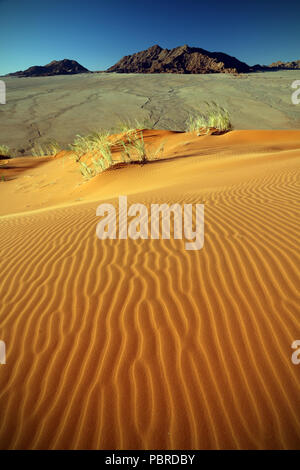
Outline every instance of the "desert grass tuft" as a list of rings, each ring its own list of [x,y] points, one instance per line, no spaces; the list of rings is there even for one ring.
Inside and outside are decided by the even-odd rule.
[[[96,174],[94,169],[90,167],[84,162],[81,161],[79,162],[80,166],[80,171],[82,175],[85,179],[89,179],[95,176]]]
[[[84,137],[77,134],[76,138],[71,146],[72,153],[71,158],[75,157],[75,161],[80,164],[80,172],[85,179],[89,179],[104,171],[114,165],[111,148],[113,144],[108,138],[110,134],[106,133],[95,132]],[[83,156],[92,158],[90,163],[82,161]]]
[[[156,150],[152,150],[149,146],[146,148],[143,136],[143,132],[138,132],[136,131],[133,136],[131,135],[128,139],[128,145],[124,145],[124,149],[123,154],[125,154],[129,162],[135,161],[139,161],[143,164],[149,161],[156,160],[160,158],[164,150],[164,142],[160,144],[160,145]]]
[[[60,144],[55,140],[48,141],[50,142],[46,144],[46,150],[48,153],[49,154],[53,156],[57,155],[62,149]]]
[[[95,173],[96,174],[98,174],[104,171],[106,168],[105,162],[103,158],[94,159],[93,157],[92,162],[94,167]]]
[[[5,156],[9,156],[10,154],[10,150],[8,146],[4,145],[0,145],[0,155]]]
[[[142,131],[139,133],[135,131],[134,138],[130,139],[130,144],[129,142],[128,148],[130,153],[130,157],[132,156],[137,158],[141,163],[145,163],[147,159],[147,157],[144,140]]]
[[[69,146],[72,152],[72,156],[74,156],[76,161],[79,162],[83,155],[84,155],[89,152],[91,147],[91,143],[88,137],[84,137],[80,135],[76,135],[76,137],[73,143]]]
[[[85,137],[77,135],[71,147],[72,151],[72,156],[79,165],[80,171],[83,177],[88,180],[119,163],[121,160],[114,160],[112,154],[112,149],[117,147],[121,154],[121,159],[123,163],[135,163],[139,162],[143,164],[150,160],[155,160],[159,158],[159,154],[163,151],[164,145],[163,143],[152,153],[149,147],[146,149],[142,130],[132,129],[132,132],[126,132],[126,138],[123,137],[113,142],[109,138],[109,134],[97,133],[92,133]]]
[[[212,128],[216,129],[221,132],[225,132],[229,131],[233,128],[230,117],[229,112],[224,108],[214,102],[209,103],[205,103],[206,107],[205,111],[196,116],[190,116],[186,122],[187,126],[186,130],[191,132],[193,131],[197,131],[199,136],[199,132],[205,130],[210,131],[208,130]]]
[[[156,159],[160,159],[164,151],[164,148],[165,144],[166,143],[162,142],[157,149],[153,152],[152,157],[151,159],[155,160]]]
[[[40,144],[36,144],[32,150],[31,152],[33,156],[38,157],[44,156],[46,155],[46,151],[44,147]]]
[[[137,130],[148,129],[153,129],[154,125],[154,122],[150,119],[145,118],[147,119],[141,120],[136,119],[132,120],[129,119],[125,120],[120,120],[117,124],[115,130],[118,132],[130,134],[136,132]]]
[[[107,167],[112,166],[114,162],[112,156],[111,148],[111,144],[107,142],[102,142],[104,143],[99,144],[97,149],[97,153],[106,161]]]
[[[130,149],[128,145],[126,145],[124,141],[121,141],[120,144],[122,148],[121,155],[122,160],[124,163],[132,161],[131,160],[131,154]]]
[[[51,155],[54,156],[56,155],[62,150],[60,145],[57,141],[53,140],[45,144],[36,144],[32,151],[31,150],[32,155],[36,157],[47,156]]]
[[[77,135],[73,143],[69,146],[72,152],[72,155],[78,163],[84,155],[89,154],[95,154],[104,151],[107,155],[108,149],[112,144],[108,139],[109,135],[110,134],[106,133],[94,132],[86,136]]]

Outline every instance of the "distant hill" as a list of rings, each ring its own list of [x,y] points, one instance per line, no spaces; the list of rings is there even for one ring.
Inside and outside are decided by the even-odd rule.
[[[279,61],[271,63],[273,64],[267,65],[261,65],[257,64],[252,67],[253,72],[254,71],[267,71],[288,70],[296,70],[300,69],[300,60],[296,60],[298,61],[285,62]]]
[[[114,65],[106,70],[106,72],[131,73],[177,73],[188,74],[223,73],[239,73],[252,71],[246,63],[240,61],[234,57],[220,52],[209,52],[200,48],[190,47],[186,45],[174,48],[170,50],[161,48],[159,45],[154,45],[146,50],[130,55],[124,57]]]
[[[66,75],[71,74],[86,73],[90,71],[84,67],[77,62],[73,60],[64,59],[60,61],[53,61],[48,64],[44,66],[33,66],[24,71],[20,71],[13,73],[8,74],[8,76],[27,77],[52,76],[55,75]]]
[[[200,48],[192,47],[185,45],[170,49],[163,49],[159,45],[155,45],[145,50],[124,57],[114,65],[104,71],[91,72],[76,61],[66,59],[59,61],[53,61],[44,66],[33,66],[24,71],[20,71],[8,74],[7,76],[26,77],[36,77],[85,73],[101,73],[105,72],[130,73],[166,73],[189,74],[228,73],[246,73],[263,71],[290,70],[296,70],[300,69],[300,60],[289,62],[275,62],[269,65],[258,65],[250,66],[234,57],[221,52],[210,52]]]
[[[300,69],[300,60],[296,60],[298,61],[284,62],[278,61],[273,63],[268,66],[269,68],[278,69]]]

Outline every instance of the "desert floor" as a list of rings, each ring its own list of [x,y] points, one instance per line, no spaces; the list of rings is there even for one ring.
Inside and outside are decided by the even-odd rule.
[[[131,119],[150,119],[157,129],[185,130],[188,114],[202,111],[204,102],[215,101],[224,106],[230,111],[235,129],[300,129],[299,106],[292,104],[291,95],[294,90],[290,85],[300,77],[299,71],[278,71],[243,75],[237,77],[227,74],[193,75],[158,74],[108,74],[104,73],[32,78],[1,77],[6,82],[7,94],[7,104],[0,106],[0,144],[8,145],[17,155],[26,154],[37,144],[56,139],[63,145],[71,144],[76,134],[85,134],[100,128],[107,129],[114,127],[120,120]]]
[[[300,366],[292,363],[292,342],[300,337],[299,298],[299,187],[300,131],[235,131],[219,136],[198,137],[194,134],[165,131],[144,131],[147,147],[166,142],[163,160],[143,165],[133,165],[103,173],[87,182],[83,181],[76,163],[65,153],[49,158],[22,158],[0,162],[0,219],[0,283],[1,317],[0,339],[5,341],[7,349],[6,365],[0,365],[0,447],[19,449],[264,449],[300,448]],[[186,251],[183,240],[99,240],[96,236],[96,208],[102,201],[117,203],[118,195],[128,195],[128,203],[205,203],[205,241],[202,251]]]

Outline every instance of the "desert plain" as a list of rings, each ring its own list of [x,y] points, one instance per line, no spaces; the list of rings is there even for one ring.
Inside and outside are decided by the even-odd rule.
[[[120,121],[136,119],[140,121],[150,121],[154,128],[181,131],[186,130],[186,120],[190,114],[197,114],[203,110],[204,103],[214,101],[229,110],[234,127],[238,129],[300,129],[299,106],[293,105],[291,99],[292,83],[299,78],[299,71],[283,70],[282,71],[234,75],[230,74],[182,74],[140,74],[98,73],[63,76],[18,78],[14,77],[2,77],[6,85],[6,105],[0,105],[0,145],[8,145],[15,155],[28,155],[34,146],[55,140],[65,147],[71,143],[77,134],[84,135],[100,129],[113,129]]]
[[[292,342],[300,339],[299,294],[299,186],[300,134],[299,107],[290,104],[290,83],[297,78],[295,72],[270,72],[245,77],[221,76],[125,76],[102,74],[82,76],[7,80],[8,95],[13,99],[1,108],[1,141],[26,156],[0,161],[0,279],[1,319],[0,338],[7,346],[6,364],[0,366],[0,447],[4,449],[300,449],[300,366],[292,362]],[[203,249],[194,251],[185,251],[184,240],[118,240],[99,240],[96,236],[96,208],[102,201],[116,205],[119,195],[127,195],[129,203],[205,204],[205,232]],[[77,133],[87,133],[95,128],[114,126],[116,117],[154,118],[157,128],[143,131],[145,145],[156,149],[163,141],[164,149],[160,158],[146,163],[121,165],[85,181],[69,151],[64,149],[55,156],[32,157],[28,152],[35,142],[51,136],[64,144],[71,143]],[[183,130],[187,110],[198,107],[198,102],[216,100],[230,110],[235,129],[222,135],[201,135]],[[121,159],[117,148],[113,155],[116,160]]]

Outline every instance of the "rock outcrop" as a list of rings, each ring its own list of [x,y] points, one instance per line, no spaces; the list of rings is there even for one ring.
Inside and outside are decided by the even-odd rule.
[[[8,76],[27,77],[51,76],[56,75],[64,75],[84,73],[88,73],[90,71],[84,67],[77,62],[73,60],[64,59],[60,61],[53,61],[48,64],[44,66],[33,66],[24,71],[19,71],[14,73],[8,74]]]
[[[220,52],[209,52],[200,48],[190,47],[187,45],[181,46],[170,50],[161,48],[159,45],[154,45],[146,50],[130,55],[124,57],[114,65],[106,70],[106,72],[131,73],[170,73],[193,74],[218,73],[239,73],[248,72],[252,69],[245,63],[240,61],[236,58]]]

